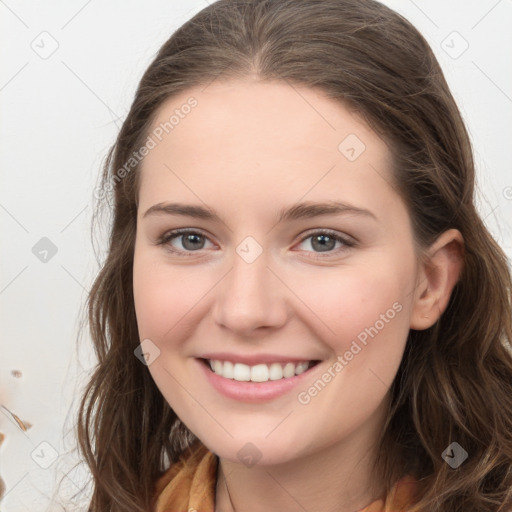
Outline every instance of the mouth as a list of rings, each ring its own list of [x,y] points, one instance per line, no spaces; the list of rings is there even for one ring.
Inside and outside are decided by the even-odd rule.
[[[200,358],[201,362],[207,367],[209,371],[221,377],[239,382],[250,382],[261,383],[291,379],[306,372],[321,362],[316,360],[293,362],[275,362],[267,364],[262,363],[251,366],[243,363],[234,363],[230,361],[225,361],[213,359],[208,359]]]

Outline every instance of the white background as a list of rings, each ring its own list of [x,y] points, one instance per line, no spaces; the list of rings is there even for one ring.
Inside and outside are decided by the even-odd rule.
[[[155,53],[175,29],[207,4],[204,0],[153,0],[149,2],[81,0],[32,3],[0,0],[0,45],[2,52],[0,83],[1,122],[0,127],[1,153],[0,222],[1,230],[0,303],[1,325],[0,380],[0,430],[6,437],[0,449],[0,473],[6,485],[6,496],[0,507],[3,512],[65,510],[56,503],[50,504],[55,482],[65,474],[60,499],[66,503],[66,510],[75,510],[68,496],[83,482],[83,470],[72,470],[73,425],[78,386],[83,383],[93,363],[87,330],[77,345],[79,321],[87,291],[98,268],[91,243],[90,230],[94,191],[101,165],[131,104],[137,83]],[[512,174],[510,170],[512,134],[512,0],[387,0],[383,2],[403,14],[423,32],[438,57],[464,117],[473,140],[478,171],[479,208],[489,228],[510,257],[512,253]],[[32,250],[45,237],[50,240],[57,252],[39,253],[40,260]],[[26,432],[20,429],[8,411],[32,425]]]

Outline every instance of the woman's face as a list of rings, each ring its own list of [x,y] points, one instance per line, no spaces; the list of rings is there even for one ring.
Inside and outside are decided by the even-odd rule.
[[[167,101],[159,110],[150,132],[141,171],[134,267],[134,295],[139,332],[151,374],[162,394],[188,428],[218,455],[227,459],[272,464],[304,457],[360,437],[373,438],[380,432],[391,385],[401,361],[417,297],[418,268],[410,217],[391,181],[391,155],[385,143],[347,108],[311,89],[284,84],[249,81],[216,81],[205,87],[191,89]],[[207,360],[212,360],[218,375],[211,370]]]

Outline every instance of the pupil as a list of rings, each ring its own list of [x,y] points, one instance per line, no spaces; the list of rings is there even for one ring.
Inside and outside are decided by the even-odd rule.
[[[334,248],[333,243],[335,243],[334,239],[326,235],[319,235],[315,237],[313,237],[312,242],[313,248],[318,249],[322,252],[324,252]],[[315,246],[315,242],[320,242],[320,245]],[[326,244],[325,241],[326,240],[331,243]]]
[[[202,248],[203,247],[198,247],[198,245],[193,243],[199,240],[200,241],[201,236],[196,234],[190,234],[188,235],[184,235],[183,238],[183,246],[188,249],[194,250]],[[190,242],[191,245],[187,246]]]

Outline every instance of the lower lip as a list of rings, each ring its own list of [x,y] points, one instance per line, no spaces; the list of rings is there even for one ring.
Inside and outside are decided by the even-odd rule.
[[[211,385],[220,393],[227,397],[238,401],[250,403],[255,403],[268,401],[285,394],[301,383],[310,376],[312,372],[316,370],[320,363],[318,363],[314,366],[301,374],[293,377],[259,383],[250,381],[246,382],[242,382],[231,379],[225,378],[215,373],[200,359],[196,359],[198,363]]]

